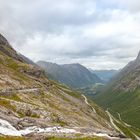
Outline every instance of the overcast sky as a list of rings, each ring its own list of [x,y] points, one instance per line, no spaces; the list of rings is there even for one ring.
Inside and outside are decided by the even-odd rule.
[[[34,61],[43,60],[62,64],[67,63],[80,63],[88,67],[95,69],[119,69],[121,68],[136,57],[140,49],[140,0],[0,0],[0,33],[4,35],[9,41],[16,50]]]

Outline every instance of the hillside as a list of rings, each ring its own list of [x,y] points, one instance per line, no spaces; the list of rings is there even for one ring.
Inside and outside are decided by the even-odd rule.
[[[8,42],[4,37],[0,35],[0,139],[32,139],[37,140],[39,139],[44,140],[50,137],[67,137],[71,138],[88,137],[88,136],[93,139],[99,139],[95,137],[102,137],[107,139],[111,139],[115,137],[121,137],[122,135],[113,125],[110,121],[108,114],[105,112],[93,102],[89,100],[84,96],[66,87],[55,82],[49,81],[42,70],[38,67],[29,64],[10,46]],[[18,138],[14,137],[18,135]]]
[[[108,108],[112,110],[112,113],[116,116],[118,116],[127,123],[135,127],[140,129],[140,52],[138,56],[134,61],[131,62],[113,79],[112,80],[105,89],[104,91],[99,94],[95,97],[95,101],[99,104],[106,109]],[[120,115],[118,114],[119,112],[120,114]]]
[[[51,79],[56,80],[67,85],[72,88],[76,88],[85,87],[93,84],[102,82],[99,77],[94,74],[91,73],[88,69],[83,66],[79,64],[70,64],[60,65],[53,63],[46,62],[42,61],[40,61],[36,63],[38,64],[38,65],[44,69],[45,69],[46,73]]]

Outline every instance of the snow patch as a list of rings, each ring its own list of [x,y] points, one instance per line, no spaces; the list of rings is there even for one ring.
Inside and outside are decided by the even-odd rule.
[[[8,122],[4,120],[0,119],[0,134],[12,136],[20,136],[29,134],[34,132],[37,133],[66,133],[64,134],[73,133],[80,133],[76,131],[77,130],[71,129],[60,127],[54,127],[40,128],[36,126],[25,128],[27,129],[22,130],[18,130],[15,128]]]
[[[107,134],[101,133],[94,133],[93,135],[100,137],[105,137],[112,140],[115,139],[115,140],[120,139],[116,137],[112,137]]]
[[[13,127],[10,123],[4,120],[0,119],[0,134],[14,136],[21,136],[20,132]]]
[[[22,135],[26,135],[33,132],[40,133],[66,133],[64,134],[73,133],[78,133],[76,130],[72,129],[65,128],[59,127],[53,127],[43,128],[39,128],[35,126],[34,127],[30,127],[24,130],[22,130],[20,131]]]

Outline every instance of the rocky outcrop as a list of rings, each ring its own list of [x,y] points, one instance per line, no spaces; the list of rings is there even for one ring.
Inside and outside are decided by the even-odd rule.
[[[15,59],[16,60],[23,62],[25,62],[22,57],[20,57],[17,53],[11,46],[5,38],[0,34],[0,51],[4,53],[6,55]]]
[[[31,76],[38,78],[40,77],[40,79],[43,75],[44,77],[44,71],[41,69],[37,67],[31,66],[27,69],[23,67],[20,67],[19,70],[21,73],[24,73]]]
[[[4,38],[0,33],[0,45],[9,45],[8,40],[7,42],[6,38]]]

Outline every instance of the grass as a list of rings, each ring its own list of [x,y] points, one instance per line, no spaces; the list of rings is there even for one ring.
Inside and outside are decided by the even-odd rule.
[[[17,109],[12,105],[11,105],[10,101],[2,99],[0,99],[0,105],[12,110],[15,111]]]
[[[91,137],[77,138],[60,138],[62,137],[58,138],[53,137],[51,138],[46,138],[46,140],[104,140],[106,139],[95,137]]]
[[[115,123],[123,132],[128,138],[132,138],[133,140],[137,140],[133,134],[132,133],[130,129],[126,127],[122,124],[119,123],[115,121]]]
[[[9,99],[20,102],[22,101],[18,95],[17,94],[13,94],[7,98],[9,98]]]
[[[81,98],[81,93],[73,89],[71,89],[67,86],[63,84],[61,84],[57,82],[52,81],[55,86],[59,89],[72,96],[77,98]]]
[[[125,123],[126,122],[122,122],[124,121],[118,117],[116,117],[117,119],[114,118],[114,120],[113,118],[114,122],[119,129],[120,127],[120,129],[128,138],[132,138],[133,140],[137,140],[135,136],[135,135],[139,136],[140,134],[140,130],[132,127],[127,126]],[[108,110],[110,111],[110,113],[114,114],[112,110]],[[117,112],[116,114],[118,115]]]
[[[12,137],[8,136],[0,136],[0,140],[25,140],[25,138],[21,137],[14,137],[10,136]]]
[[[140,129],[140,106],[140,89],[138,89],[133,92],[127,92],[113,91],[111,92],[109,91],[105,93],[98,95],[94,98],[95,102],[100,105],[105,109],[110,108],[112,111],[113,109],[113,115],[116,116],[116,112],[118,112],[120,113],[123,120],[127,123],[135,127]]]
[[[30,110],[28,110],[25,112],[21,110],[17,111],[18,115],[22,118],[27,117],[27,116],[33,118],[40,118],[40,115],[35,113]]]

